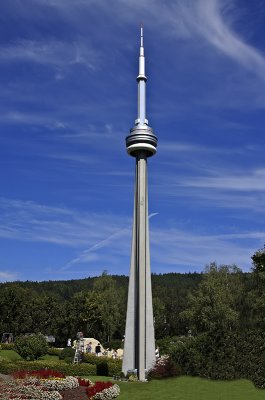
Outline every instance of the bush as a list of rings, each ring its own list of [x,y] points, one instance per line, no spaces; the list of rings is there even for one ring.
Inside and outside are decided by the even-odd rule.
[[[103,362],[98,363],[96,367],[96,372],[98,376],[109,376],[109,372],[108,363],[105,361],[101,361]]]
[[[182,374],[220,380],[230,380],[243,378],[251,380],[257,388],[265,388],[265,333],[261,331],[254,331],[203,334],[196,337],[180,337],[174,340],[174,346],[171,342],[170,353],[173,360],[180,366]]]
[[[122,368],[122,360],[109,360],[108,362],[108,366],[109,376],[117,376],[121,374]]]
[[[108,362],[109,358],[104,356],[99,357],[94,354],[88,353],[84,353],[83,356],[83,362],[92,364],[96,365],[104,361]]]
[[[172,377],[181,375],[181,371],[180,367],[176,365],[174,361],[168,356],[163,356],[159,359],[158,359],[155,365],[148,373],[148,378],[151,379],[158,379]]]
[[[75,349],[74,349],[71,347],[67,347],[62,350],[61,351],[59,355],[59,359],[64,360],[68,363],[73,362],[74,357],[75,353]]]
[[[39,334],[40,335],[22,336],[17,339],[16,340],[15,345],[15,349],[20,356],[27,360],[35,360],[42,356],[46,354],[48,350],[48,346],[46,340],[44,336]]]

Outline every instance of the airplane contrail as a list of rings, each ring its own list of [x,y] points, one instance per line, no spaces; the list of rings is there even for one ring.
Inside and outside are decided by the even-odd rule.
[[[79,256],[73,259],[64,265],[61,269],[61,271],[65,271],[66,270],[73,265],[81,262],[85,261],[86,255],[94,251],[103,247],[107,244],[114,238],[118,237],[123,233],[131,229],[131,225],[129,226],[121,229],[113,234],[93,245],[89,248],[85,250],[82,251]],[[160,213],[152,213],[147,217],[150,219],[155,216],[159,214]]]

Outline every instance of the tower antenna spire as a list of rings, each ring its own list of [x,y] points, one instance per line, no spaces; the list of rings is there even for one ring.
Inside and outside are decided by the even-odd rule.
[[[140,27],[141,31],[140,42],[140,47],[144,47],[143,40],[143,35],[144,37],[143,32],[143,23],[141,23]]]

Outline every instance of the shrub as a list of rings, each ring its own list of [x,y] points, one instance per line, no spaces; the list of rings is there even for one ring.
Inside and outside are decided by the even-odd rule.
[[[38,334],[40,335],[22,336],[20,337],[16,340],[15,345],[15,349],[19,355],[25,359],[30,360],[35,360],[42,356],[46,354],[48,350],[48,346],[46,340],[43,335]]]
[[[62,350],[61,351],[59,355],[59,359],[63,360],[67,360],[71,359],[72,362],[75,354],[75,349],[74,349],[71,347],[66,347]]]
[[[98,376],[107,376],[109,375],[109,371],[108,364],[106,361],[102,361],[102,362],[97,364],[96,368],[96,372]]]
[[[243,378],[251,380],[257,388],[265,388],[265,333],[257,330],[256,331],[234,332],[202,334],[196,337],[180,337],[174,340],[174,345],[171,345],[169,353],[174,361],[181,367],[182,374],[197,376],[205,378],[224,380],[229,380]]]
[[[83,356],[83,362],[92,364],[96,365],[104,361],[108,362],[110,359],[107,357],[103,356],[99,357],[94,354],[86,353],[84,353]]]
[[[102,362],[106,362],[108,366],[108,370],[109,376],[117,375],[120,374],[122,367],[122,360],[118,359],[111,359],[107,357],[98,357],[92,354],[86,354],[86,352],[83,356],[83,362],[95,365],[101,364]]]
[[[181,370],[179,366],[177,368],[177,366],[173,360],[168,356],[162,356],[161,358],[157,360],[156,364],[154,366],[148,373],[148,378],[151,379],[158,379],[171,377],[178,376],[181,374]]]
[[[116,360],[110,359],[108,362],[108,364],[109,376],[120,375],[122,370],[122,360]]]

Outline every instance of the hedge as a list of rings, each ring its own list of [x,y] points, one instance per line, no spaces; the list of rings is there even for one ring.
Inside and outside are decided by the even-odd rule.
[[[204,334],[194,337],[179,337],[170,342],[169,354],[180,368],[182,374],[220,380],[230,380],[243,378],[251,380],[257,388],[265,388],[265,332],[259,331],[250,331],[246,332],[236,332],[208,334]]]
[[[51,347],[48,349],[48,353],[47,354],[51,355],[55,355],[60,357],[61,354],[63,350],[63,348],[59,348]]]
[[[14,350],[15,346],[15,343],[1,343],[0,346],[0,350]]]
[[[62,362],[50,361],[44,361],[37,360],[39,361],[17,361],[16,363],[1,361],[0,366],[0,373],[9,374],[16,371],[23,370],[29,371],[41,369],[46,368],[58,371],[66,375],[77,376],[96,375],[96,366],[89,364],[67,364]]]
[[[0,373],[7,374],[20,370],[27,370],[29,371],[44,368],[49,368],[68,375],[83,375],[81,376],[90,375],[96,375],[97,371],[97,365],[101,364],[106,363],[108,371],[109,376],[117,375],[121,372],[122,364],[121,360],[113,360],[107,359],[107,361],[102,357],[97,357],[97,364],[84,363],[78,364],[67,364],[63,362],[57,361],[42,360],[32,361],[16,361],[15,363],[7,360],[1,360],[0,367]]]

